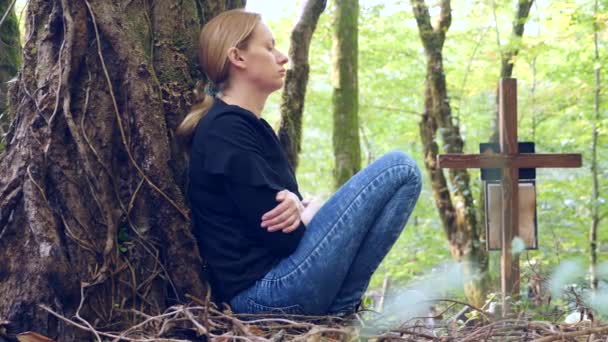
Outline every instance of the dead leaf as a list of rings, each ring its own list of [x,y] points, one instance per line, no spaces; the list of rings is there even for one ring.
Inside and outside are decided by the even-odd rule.
[[[249,327],[249,332],[257,336],[263,336],[267,333],[264,330],[257,326],[253,326]]]
[[[54,342],[54,340],[40,334],[33,332],[23,332],[25,333],[21,333],[16,336],[19,342]]]

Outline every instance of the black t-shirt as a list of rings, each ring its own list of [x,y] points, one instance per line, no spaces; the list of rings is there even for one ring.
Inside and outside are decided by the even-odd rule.
[[[209,278],[217,301],[227,301],[265,275],[280,259],[289,255],[295,250],[305,231],[303,222],[293,233],[269,232],[261,226],[261,216],[280,204],[276,200],[277,192],[286,189],[294,193],[301,199],[294,173],[274,131],[267,122],[241,107],[227,104],[216,98],[208,113],[201,119],[194,134],[190,157],[190,179],[188,193],[194,221],[194,232],[203,258],[209,266]]]

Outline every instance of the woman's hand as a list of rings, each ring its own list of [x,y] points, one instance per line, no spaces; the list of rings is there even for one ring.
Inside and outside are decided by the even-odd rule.
[[[304,206],[297,196],[293,193],[287,190],[283,190],[277,193],[276,200],[280,203],[273,209],[262,216],[262,220],[261,227],[268,228],[266,229],[270,232],[281,230],[285,233],[290,233],[294,231],[299,227],[301,219],[301,215],[304,210]]]
[[[321,202],[315,199],[306,199],[302,201],[302,202],[305,208],[300,217],[301,217],[302,222],[306,225],[308,225],[312,219],[323,205]]]

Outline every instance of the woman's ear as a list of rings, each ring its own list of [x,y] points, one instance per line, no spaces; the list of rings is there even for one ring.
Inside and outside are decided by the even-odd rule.
[[[234,47],[231,47],[228,51],[228,58],[229,60],[235,67],[245,69],[246,67],[245,59],[243,57],[239,49]]]

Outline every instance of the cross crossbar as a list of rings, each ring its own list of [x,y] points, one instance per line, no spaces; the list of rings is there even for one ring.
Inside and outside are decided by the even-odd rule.
[[[524,153],[515,155],[493,154],[444,154],[438,156],[438,164],[439,168],[465,169],[470,168],[543,168],[577,168],[582,166],[582,159],[580,154],[544,154]]]

